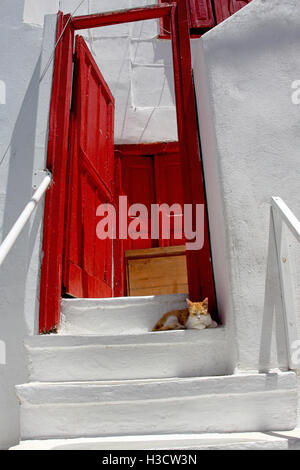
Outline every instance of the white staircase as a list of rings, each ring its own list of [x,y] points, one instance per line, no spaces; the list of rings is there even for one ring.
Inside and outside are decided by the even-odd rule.
[[[94,299],[70,299],[62,301],[62,326],[59,334],[29,337],[25,345],[29,356],[30,382],[16,387],[21,406],[21,436],[23,443],[17,448],[67,448],[127,449],[138,448],[248,448],[286,448],[286,440],[256,432],[293,429],[296,424],[297,394],[296,375],[292,372],[275,372],[266,374],[250,373],[233,375],[230,350],[225,328],[152,333],[151,329],[162,313],[184,306],[185,295],[136,298]],[[251,433],[232,435],[228,433]]]
[[[242,433],[208,434],[154,435],[132,436],[89,438],[59,439],[31,440],[24,441],[20,444],[12,448],[12,450],[115,450],[145,450],[149,449],[164,450],[242,450],[300,450],[300,433],[294,436],[293,431],[281,433]]]

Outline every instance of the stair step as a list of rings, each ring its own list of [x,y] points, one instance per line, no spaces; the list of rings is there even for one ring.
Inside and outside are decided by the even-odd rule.
[[[32,383],[21,385],[16,387],[21,406],[21,435],[23,440],[32,439],[91,437],[153,434],[243,432],[293,429],[296,425],[297,392],[296,375],[292,372],[276,372],[265,374],[247,374],[230,376],[149,380],[120,381],[114,383],[106,382]]]
[[[130,335],[98,336],[76,336],[44,335],[28,337],[25,344],[29,357],[30,381],[70,381],[139,379],[173,377],[186,377],[216,375],[224,375],[232,373],[232,363],[229,353],[225,330],[222,326],[215,329],[171,331]]]
[[[145,450],[149,449],[162,450],[174,450],[178,449],[183,450],[287,450],[291,445],[288,438],[258,432],[256,433],[199,434],[184,434],[128,436],[86,438],[68,439],[56,439],[34,440],[23,441],[17,446],[10,449],[12,450],[112,450]],[[300,429],[298,435],[300,439]]]
[[[169,311],[186,308],[186,300],[187,294],[173,294],[171,295],[143,296],[144,297],[121,297],[102,299],[62,299],[61,310],[61,324],[59,334],[68,335],[86,334],[97,335],[133,334],[144,333],[151,331],[154,325],[163,314]]]

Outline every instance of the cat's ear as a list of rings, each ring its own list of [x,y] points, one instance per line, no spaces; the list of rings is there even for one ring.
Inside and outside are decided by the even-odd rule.
[[[192,302],[191,302],[187,297],[186,301],[189,306],[190,306],[194,303]]]
[[[207,306],[208,308],[208,298],[207,297],[203,300],[202,304],[203,306]]]

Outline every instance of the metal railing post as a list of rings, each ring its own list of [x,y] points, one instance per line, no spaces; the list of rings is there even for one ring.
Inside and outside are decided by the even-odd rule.
[[[33,213],[42,197],[51,183],[52,177],[50,174],[47,174],[37,189],[34,193],[30,201],[26,206],[11,229],[6,237],[0,246],[0,266],[1,266],[14,244],[30,217],[32,213]]]
[[[277,263],[279,278],[285,328],[289,369],[299,369],[300,365],[293,362],[292,353],[292,345],[297,341],[296,316],[292,278],[290,270],[290,261],[288,253],[288,248],[284,233],[284,228],[287,227],[299,243],[300,241],[300,222],[280,197],[272,197],[271,201],[274,235],[275,239]]]

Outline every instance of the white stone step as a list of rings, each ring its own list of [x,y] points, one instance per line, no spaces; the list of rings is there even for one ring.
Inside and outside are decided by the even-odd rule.
[[[126,335],[102,336],[71,336],[49,335],[32,336],[26,339],[25,344],[29,357],[30,381],[58,381],[117,380],[174,377],[185,377],[232,374],[232,361],[227,351],[228,347],[224,327],[219,327],[215,329],[170,331],[162,332]]]
[[[136,297],[121,297],[102,299],[62,299],[61,310],[61,326],[58,334],[69,335],[83,335],[87,334],[102,335],[129,334],[136,334],[149,332],[162,314],[172,310],[186,308],[186,294],[175,294],[171,295],[167,295]]]
[[[156,434],[248,432],[292,429],[296,426],[297,412],[297,398],[296,375],[292,372],[275,372],[267,374],[246,374],[233,376],[131,381],[109,383],[97,382],[51,383],[31,383],[17,386],[17,394],[21,404],[21,440],[34,439],[91,437]]]
[[[112,450],[146,450],[150,449],[161,450],[269,450],[286,450],[291,448],[291,443],[288,437],[284,437],[257,432],[257,433],[200,434],[181,434],[159,435],[127,436],[67,439],[57,439],[31,440],[23,441],[17,446],[11,448],[11,450]],[[300,441],[300,429],[297,436]]]

